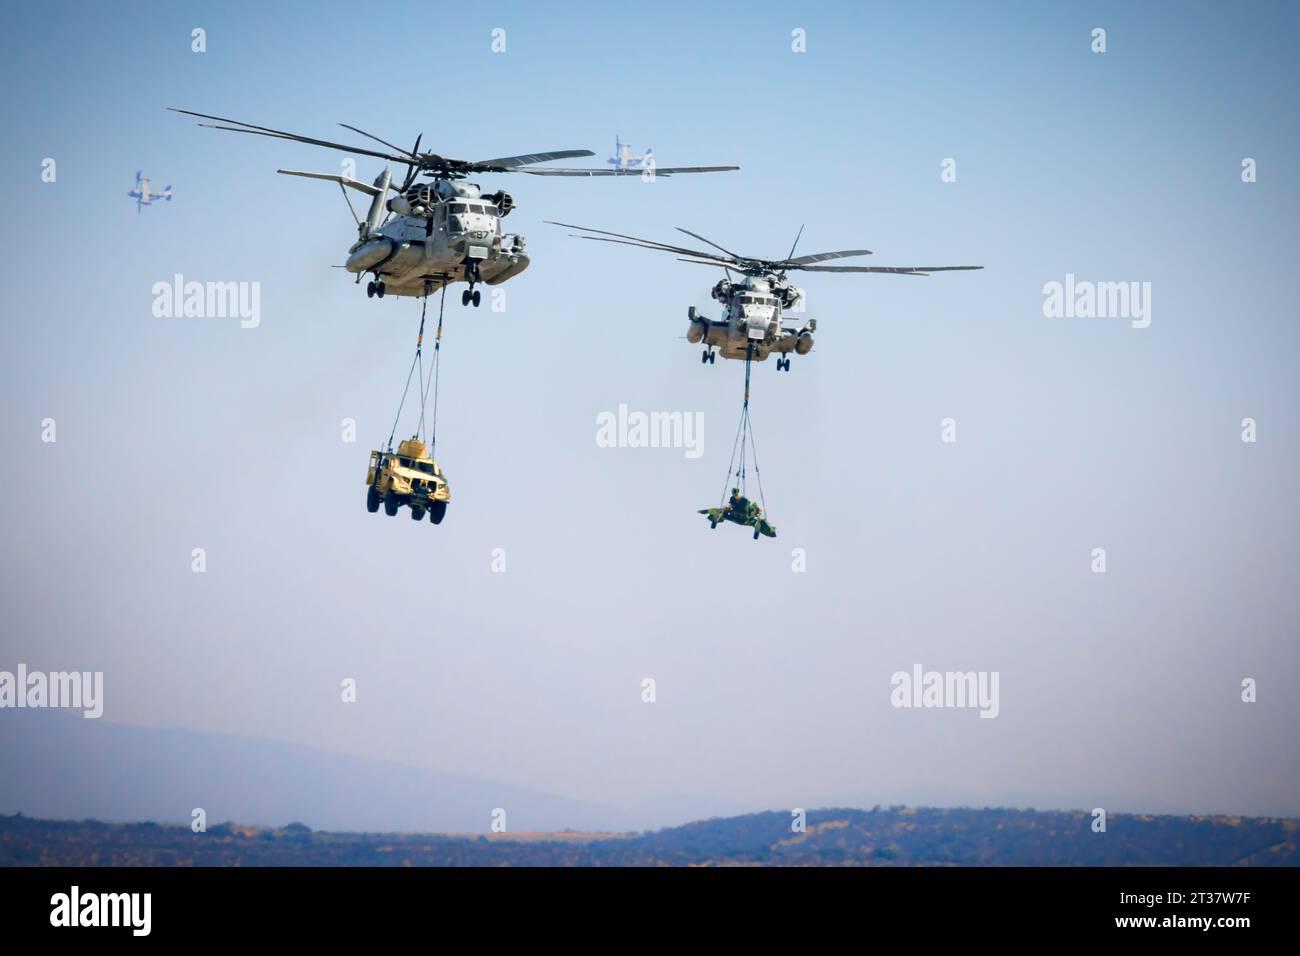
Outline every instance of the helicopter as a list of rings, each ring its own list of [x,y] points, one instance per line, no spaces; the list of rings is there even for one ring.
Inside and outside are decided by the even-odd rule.
[[[905,267],[817,265],[828,260],[871,255],[870,249],[848,250],[793,256],[803,231],[802,226],[787,257],[780,259],[760,259],[737,255],[694,232],[677,226],[677,230],[712,247],[715,251],[702,251],[597,229],[546,220],[550,223],[591,235],[573,235],[577,238],[631,245],[676,254],[681,262],[722,267],[728,275],[713,286],[710,296],[724,307],[720,318],[714,321],[697,313],[693,305],[688,310],[687,341],[705,344],[701,362],[715,365],[718,352],[728,359],[764,361],[775,352],[778,370],[790,371],[791,353],[805,355],[813,349],[816,319],[810,318],[801,325],[783,325],[783,313],[792,310],[802,299],[802,291],[786,278],[790,271],[872,273],[925,276],[933,272],[979,270],[983,266],[923,266]]]
[[[374,276],[367,284],[367,297],[403,296],[424,297],[451,283],[466,282],[461,305],[480,305],[479,283],[495,286],[523,272],[530,264],[523,235],[502,233],[501,220],[515,208],[514,198],[503,190],[488,194],[466,178],[477,173],[525,173],[542,176],[640,176],[638,168],[573,168],[533,166],[553,160],[594,156],[591,150],[571,149],[540,152],[470,162],[420,150],[421,135],[409,151],[347,124],[338,125],[385,146],[390,152],[351,146],[170,106],[172,111],[213,121],[199,126],[300,142],[406,165],[406,173],[400,184],[394,183],[388,167],[370,184],[342,175],[278,169],[277,173],[338,183],[357,223],[357,238],[350,247],[344,268],[360,281],[367,274]],[[656,168],[656,176],[737,170],[737,165]],[[372,199],[364,220],[358,217],[346,190],[351,189]],[[429,177],[431,182],[417,183],[417,176]]]

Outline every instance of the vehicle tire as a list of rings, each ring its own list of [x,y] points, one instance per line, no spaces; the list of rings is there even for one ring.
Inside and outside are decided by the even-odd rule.
[[[396,516],[401,504],[391,491],[385,494],[383,502],[386,515],[390,516]]]
[[[366,501],[366,505],[368,512],[373,513],[377,512],[381,502],[381,498],[375,486],[372,485],[368,487]]]
[[[414,521],[421,521],[424,517],[424,511],[413,507],[411,509],[411,516]]]
[[[430,521],[435,524],[440,524],[445,516],[447,508],[447,502],[437,501],[432,503],[429,509],[429,513]]]

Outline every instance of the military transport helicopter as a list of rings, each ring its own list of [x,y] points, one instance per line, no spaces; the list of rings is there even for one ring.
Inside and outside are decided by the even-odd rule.
[[[372,197],[366,219],[357,218],[358,238],[349,249],[345,267],[360,282],[363,275],[374,275],[367,287],[368,297],[391,295],[423,297],[451,282],[466,282],[470,287],[462,293],[462,305],[480,305],[479,282],[495,286],[522,272],[530,263],[523,236],[502,234],[501,221],[516,205],[504,190],[485,195],[477,184],[464,181],[473,173],[525,173],[542,176],[640,176],[641,169],[530,167],[553,160],[595,155],[591,150],[575,149],[540,152],[471,162],[420,151],[421,135],[409,151],[347,124],[338,125],[387,147],[391,152],[354,147],[188,110],[170,108],[174,111],[227,125],[200,123],[205,127],[285,139],[403,164],[408,168],[400,185],[394,184],[388,167],[370,185],[342,175],[279,169],[278,173],[339,183],[345,197],[347,188]],[[655,176],[736,170],[738,165],[656,168]],[[431,178],[430,183],[416,183],[419,175]]]
[[[923,276],[933,272],[979,270],[982,266],[928,266],[900,267],[816,265],[827,260],[872,255],[870,250],[845,250],[794,257],[802,227],[788,256],[782,259],[760,259],[737,255],[693,232],[677,226],[678,231],[706,243],[718,252],[702,251],[606,231],[547,220],[548,223],[593,234],[577,238],[631,245],[676,254],[682,262],[718,266],[727,271],[727,277],[715,283],[710,295],[724,307],[720,319],[712,320],[698,314],[694,306],[688,308],[689,325],[686,338],[690,343],[704,342],[703,363],[715,364],[717,351],[729,359],[765,361],[769,354],[777,353],[777,369],[789,370],[792,352],[805,356],[812,349],[816,320],[811,318],[799,326],[782,325],[782,313],[795,307],[802,298],[802,292],[786,278],[789,271],[867,273],[882,273]],[[732,272],[740,276],[733,282]]]

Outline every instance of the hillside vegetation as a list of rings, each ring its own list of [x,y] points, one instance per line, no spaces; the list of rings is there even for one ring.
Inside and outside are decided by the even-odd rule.
[[[295,866],[408,866],[915,865],[1074,866],[1167,865],[1171,866],[1298,865],[1299,819],[1111,815],[1105,834],[1091,831],[1092,815],[1081,812],[1043,812],[997,809],[936,809],[896,807],[887,809],[827,809],[808,812],[806,832],[792,832],[790,813],[775,811],[698,822],[645,834],[567,833],[470,835],[438,834],[378,834],[314,832],[299,823],[272,829],[222,824],[196,834],[185,826],[37,820],[20,815],[0,817],[0,865]]]

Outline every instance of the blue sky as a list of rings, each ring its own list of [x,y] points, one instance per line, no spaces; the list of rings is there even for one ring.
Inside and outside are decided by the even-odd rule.
[[[653,823],[743,809],[882,801],[1300,814],[1297,671],[1296,179],[1296,8],[1289,4],[960,4],[367,5],[6,4],[3,19],[6,310],[0,363],[5,527],[0,665],[105,671],[107,720],[258,735],[455,771],[639,810]],[[506,311],[448,309],[438,448],[456,497],[440,528],[364,512],[366,450],[388,436],[420,317],[412,300],[370,301],[338,268],[356,231],[335,187],[276,176],[277,167],[337,172],[341,154],[203,129],[164,107],[178,106],[354,143],[339,121],[465,159],[577,146],[607,157],[616,134],[666,164],[739,163],[741,172],[653,182],[483,177],[519,203],[505,226],[526,234],[533,267],[506,285]],[[740,364],[703,365],[683,337],[689,304],[711,313],[711,272],[651,252],[573,240],[549,218],[670,241],[680,225],[748,255],[781,255],[803,224],[801,251],[869,247],[874,264],[980,263],[984,272],[930,277],[807,276],[808,314],[819,319],[817,350],[784,373],[757,366],[752,409],[775,542],[709,529],[694,511],[716,500],[740,404]],[[889,676],[918,662],[931,669],[1000,671],[1000,717],[891,709]],[[153,317],[151,286],[173,277],[261,283],[261,324]],[[1152,283],[1153,323],[1043,317],[1043,284],[1065,278]],[[705,453],[596,447],[596,416],[619,407],[704,413]],[[139,214],[126,195],[138,168],[177,198]],[[358,680],[359,703],[338,702],[342,678]],[[1240,703],[1244,677],[1259,679],[1258,703]],[[1107,574],[1090,572],[1092,548],[1107,548]],[[358,443],[339,441],[341,419],[358,421]],[[191,574],[192,548],[207,549],[208,572]],[[1258,160],[1258,183],[1241,182],[1242,158]],[[44,417],[57,419],[58,443],[39,441]],[[938,441],[945,417],[957,420],[958,442]],[[207,53],[190,52],[192,28],[206,29]],[[1239,440],[1246,416],[1258,421],[1258,443]],[[644,677],[657,680],[657,703],[640,702]],[[1089,50],[1096,26],[1107,29],[1107,53]],[[790,571],[794,547],[806,550],[808,573]],[[57,160],[57,182],[40,181],[43,158]],[[790,51],[794,28],[807,30],[807,53]]]

